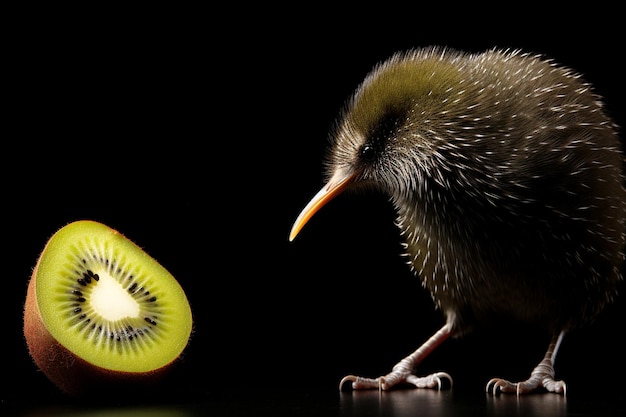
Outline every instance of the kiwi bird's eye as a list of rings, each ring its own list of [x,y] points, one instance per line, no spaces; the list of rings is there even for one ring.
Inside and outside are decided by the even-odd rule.
[[[372,162],[375,160],[377,152],[375,148],[369,144],[365,144],[360,150],[359,154],[362,160],[366,162]]]

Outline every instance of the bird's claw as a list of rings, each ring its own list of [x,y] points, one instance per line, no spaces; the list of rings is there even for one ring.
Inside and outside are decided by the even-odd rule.
[[[384,390],[388,390],[402,383],[412,385],[416,388],[428,388],[442,390],[446,385],[445,383],[446,379],[451,389],[452,385],[452,378],[448,373],[442,372],[435,373],[427,376],[421,377],[408,373],[391,372],[388,375],[376,378],[367,378],[351,375],[346,376],[340,381],[339,388],[342,391],[346,383],[351,382],[351,386],[352,390],[372,389]]]
[[[486,388],[486,392],[494,396],[500,393],[508,393],[517,392],[517,383],[512,383],[506,380],[499,378],[493,378],[488,381]]]

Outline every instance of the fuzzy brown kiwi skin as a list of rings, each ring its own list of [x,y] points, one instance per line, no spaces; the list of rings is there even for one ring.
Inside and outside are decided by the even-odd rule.
[[[58,388],[69,396],[82,397],[88,395],[122,394],[130,392],[144,391],[156,386],[172,369],[177,360],[170,363],[159,369],[144,373],[135,373],[107,370],[91,364],[83,360],[58,343],[46,328],[41,316],[36,297],[36,277],[41,258],[40,256],[30,278],[24,307],[23,324],[23,332],[30,355],[36,365]]]

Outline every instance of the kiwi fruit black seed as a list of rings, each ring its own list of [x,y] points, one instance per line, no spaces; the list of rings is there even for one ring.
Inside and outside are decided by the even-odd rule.
[[[89,220],[80,220],[64,226],[49,239],[38,259],[29,282],[24,309],[24,334],[30,355],[39,369],[65,393],[78,396],[96,389],[114,390],[118,387],[141,386],[160,381],[178,360],[189,342],[193,326],[192,313],[187,297],[177,280],[161,265],[138,246],[117,231],[103,224]]]

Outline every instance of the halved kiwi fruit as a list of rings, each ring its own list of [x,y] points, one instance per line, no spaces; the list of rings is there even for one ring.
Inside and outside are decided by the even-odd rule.
[[[139,247],[117,231],[96,221],[82,220],[65,225],[50,238],[38,259],[29,282],[24,310],[24,334],[30,354],[38,367],[47,377],[66,393],[78,395],[95,388],[110,388],[154,382],[176,362],[189,342],[193,326],[191,309],[185,293],[174,277],[162,266]]]

